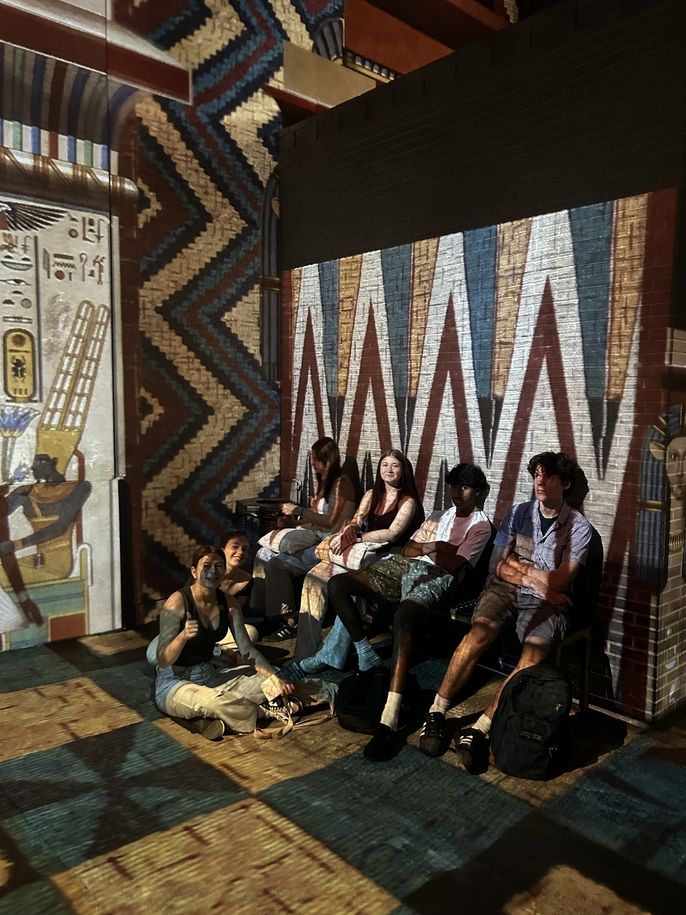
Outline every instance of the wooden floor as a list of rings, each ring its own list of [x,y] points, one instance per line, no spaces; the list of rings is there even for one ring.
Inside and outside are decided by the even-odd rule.
[[[144,659],[148,633],[121,632],[2,654],[0,662],[0,913],[296,913],[552,913],[686,912],[686,715],[659,729],[636,729],[594,711],[575,720],[575,752],[569,771],[548,784],[517,780],[492,769],[476,778],[457,768],[453,754],[430,760],[416,749],[416,731],[396,759],[383,765],[367,762],[360,751],[368,738],[342,730],[335,720],[269,742],[231,736],[213,744],[162,717],[151,702],[152,671]],[[450,714],[459,719],[483,708],[494,685],[486,683]],[[428,696],[439,682],[444,664],[428,661],[417,670]]]

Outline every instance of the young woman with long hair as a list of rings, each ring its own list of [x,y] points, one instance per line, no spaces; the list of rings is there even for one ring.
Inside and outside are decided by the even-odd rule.
[[[321,534],[321,538],[338,531],[351,517],[355,509],[355,489],[349,477],[342,473],[338,447],[331,437],[323,437],[316,441],[311,448],[311,463],[317,482],[317,489],[307,508],[292,502],[284,502],[281,507],[286,526],[298,525],[307,527]],[[263,546],[258,550],[253,571],[254,578],[264,578],[264,589],[254,588],[251,604],[253,610],[264,613],[267,618],[283,618],[273,637],[281,639],[294,637],[297,630],[297,602],[293,578],[305,574],[318,562],[314,545],[294,554],[279,552]]]
[[[334,576],[346,571],[345,564],[336,562],[338,556],[342,558],[355,543],[384,545],[368,555],[368,562],[374,561],[390,551],[403,546],[425,517],[417,491],[412,467],[405,455],[396,449],[388,449],[379,458],[374,486],[365,493],[352,519],[328,543],[331,562],[322,561],[307,574],[303,587],[295,655],[296,660],[311,657],[322,645],[322,621],[326,611],[328,582]]]

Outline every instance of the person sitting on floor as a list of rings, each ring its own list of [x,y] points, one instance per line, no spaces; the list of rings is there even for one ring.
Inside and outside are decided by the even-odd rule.
[[[402,551],[402,555],[387,557],[363,570],[334,577],[329,584],[329,601],[339,616],[319,651],[313,657],[289,664],[282,675],[296,679],[319,672],[328,666],[342,669],[352,643],[356,649],[359,668],[362,672],[383,663],[365,636],[360,609],[354,600],[360,597],[388,605],[396,605],[394,648],[391,686],[380,726],[364,753],[370,758],[380,760],[395,756],[401,745],[397,732],[400,706],[411,650],[411,629],[430,612],[439,611],[453,593],[454,587],[475,566],[491,537],[492,525],[480,507],[488,492],[488,483],[481,469],[472,464],[462,463],[451,469],[445,480],[451,487],[452,507],[429,516]]]
[[[279,704],[267,703],[263,683],[277,673],[248,639],[240,607],[230,607],[220,587],[226,573],[226,561],[222,547],[204,546],[195,551],[191,565],[192,585],[175,592],[167,599],[162,610],[156,656],[157,667],[155,702],[164,714],[183,719],[204,719],[206,726],[197,729],[210,739],[220,739],[227,727],[235,733],[251,733],[260,717],[280,717]],[[235,666],[229,666],[215,655],[215,648],[225,637],[231,628],[241,656],[232,657]],[[281,694],[286,697],[294,690],[291,683],[280,679]]]
[[[311,463],[317,482],[317,489],[309,508],[290,502],[281,505],[282,521],[286,526],[303,525],[321,533],[321,537],[337,532],[354,513],[356,501],[354,486],[349,477],[342,473],[338,447],[331,438],[323,437],[314,443],[311,450]],[[318,562],[314,545],[294,554],[278,553],[268,547],[262,546],[257,553],[253,571],[254,578],[264,578],[264,589],[253,588],[250,607],[258,613],[264,613],[267,619],[281,619],[282,623],[273,635],[278,639],[295,638],[297,627],[297,606],[293,577],[304,575]]]
[[[243,530],[235,529],[227,532],[224,552],[226,559],[226,573],[220,587],[226,597],[229,608],[237,608],[241,610],[241,617],[248,602],[253,579],[251,574],[243,566],[249,552],[249,541]],[[230,626],[226,638],[217,645],[222,649],[236,650],[238,646]],[[249,639],[254,645],[259,639],[258,629],[252,624],[244,623],[246,632]]]
[[[447,749],[445,715],[454,698],[468,681],[481,655],[494,642],[504,624],[513,621],[523,650],[519,662],[473,727],[462,730],[454,744],[460,763],[469,772],[479,771],[487,764],[489,731],[502,687],[517,671],[541,663],[564,637],[567,623],[567,611],[571,604],[569,591],[578,570],[585,564],[593,530],[583,515],[566,503],[565,496],[580,472],[577,464],[566,454],[547,451],[536,455],[528,462],[528,470],[534,481],[534,499],[514,506],[508,511],[495,539],[488,582],[474,610],[471,629],[457,647],[429,712],[420,737],[420,749],[429,756],[438,756]]]
[[[244,622],[242,612],[249,598],[253,577],[242,567],[249,551],[249,542],[245,532],[237,528],[228,532],[223,552],[226,558],[226,573],[219,587],[225,595],[229,608],[237,608],[241,610],[241,614],[236,614],[235,626],[240,626],[239,617],[243,624],[249,641],[254,644],[259,640],[259,630],[254,626]],[[230,624],[225,638],[216,645],[223,650],[235,651],[238,647]],[[147,654],[149,662],[155,667],[159,636],[156,636],[150,644]],[[195,580],[190,573],[184,585],[189,588]]]
[[[321,557],[321,547],[325,546],[328,557],[317,564],[305,576],[301,598],[295,654],[295,660],[311,656],[322,644],[322,622],[327,606],[327,587],[331,577],[345,572],[344,558],[356,544],[368,544],[373,551],[376,545],[379,550],[370,552],[366,565],[390,551],[395,551],[405,544],[410,534],[423,519],[424,514],[416,488],[412,466],[403,453],[395,449],[389,449],[382,454],[378,463],[374,487],[365,493],[354,516],[339,532],[317,548],[317,554]]]

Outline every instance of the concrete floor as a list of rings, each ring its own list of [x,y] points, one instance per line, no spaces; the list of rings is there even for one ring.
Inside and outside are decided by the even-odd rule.
[[[620,913],[685,911],[686,799],[686,713],[657,728],[638,728],[594,711],[574,719],[575,746],[568,772],[546,783],[513,779],[492,768],[476,778],[458,768],[453,753],[433,760],[418,752],[416,730],[397,758],[386,764],[370,764],[360,753],[368,737],[340,729],[335,719],[276,740],[230,737],[214,744],[162,717],[149,699],[153,673],[143,659],[148,633],[122,632],[6,653],[0,665],[0,913],[78,912],[381,913],[453,913],[464,909],[480,913]],[[487,680],[450,713],[461,722],[482,709],[495,685]],[[444,662],[428,661],[416,670],[429,696],[441,677]],[[285,656],[290,645],[282,643],[271,654]]]

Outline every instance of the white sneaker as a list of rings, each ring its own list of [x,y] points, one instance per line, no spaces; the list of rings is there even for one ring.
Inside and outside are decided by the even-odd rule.
[[[285,724],[290,719],[295,721],[299,718],[302,712],[303,706],[300,700],[292,698],[285,700],[281,697],[276,698],[278,699],[263,703],[260,707],[261,717],[280,721]]]

